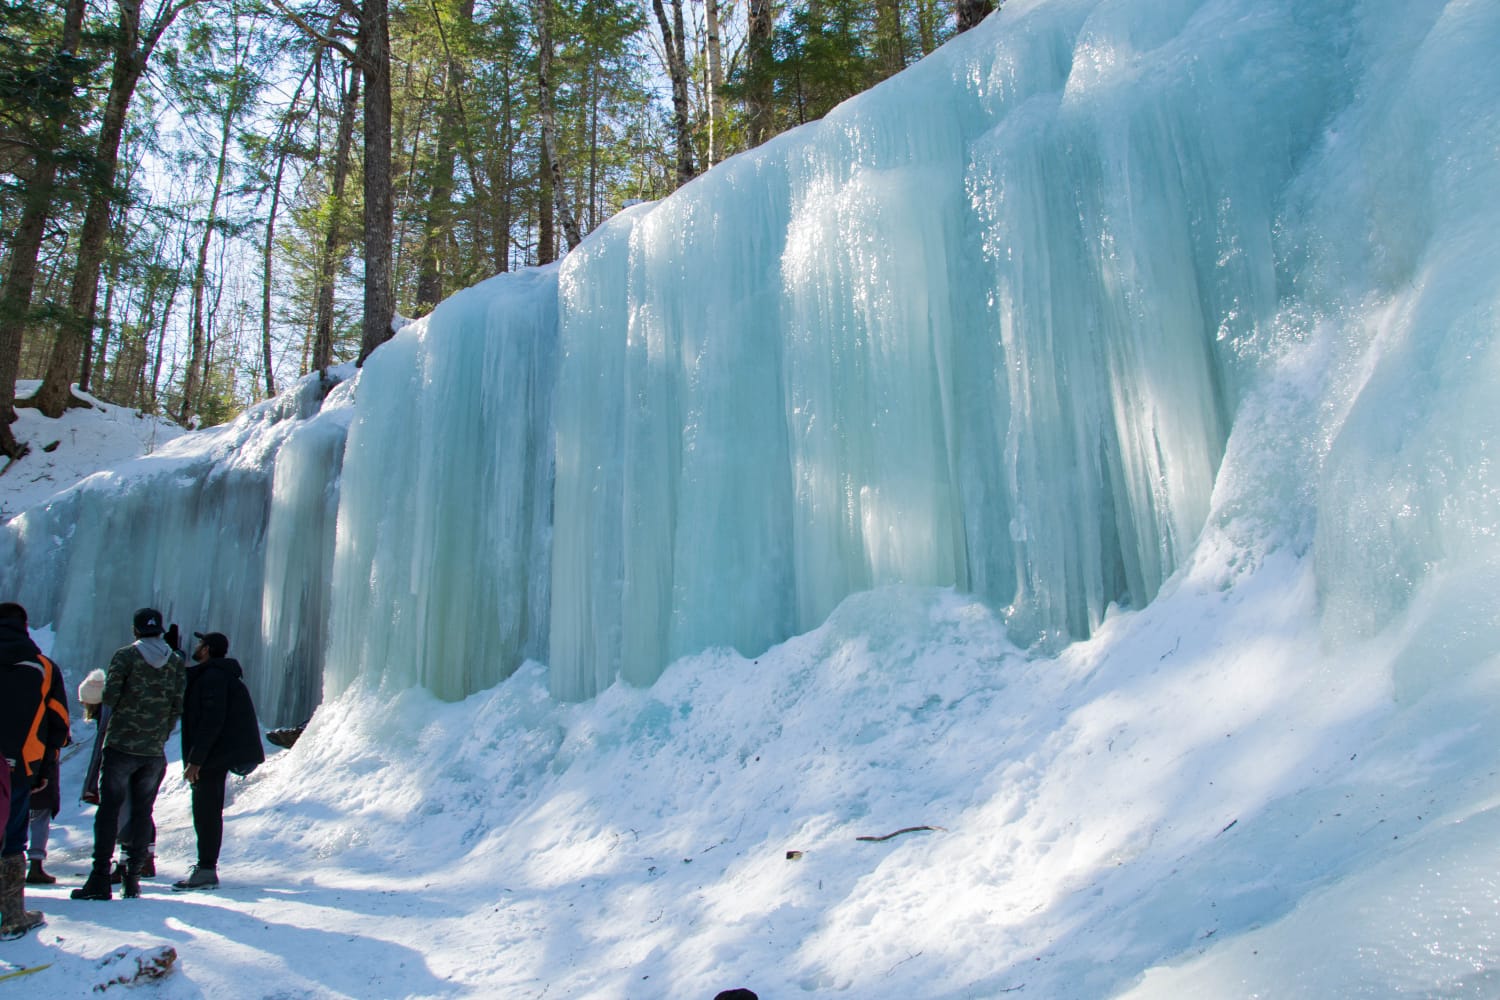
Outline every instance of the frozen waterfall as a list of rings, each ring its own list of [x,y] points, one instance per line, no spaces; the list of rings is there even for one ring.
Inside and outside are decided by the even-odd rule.
[[[131,641],[131,615],[140,606],[157,605],[190,643],[191,631],[221,631],[231,636],[231,655],[243,661],[262,723],[277,724],[304,721],[321,699],[321,673],[327,636],[327,595],[339,471],[348,416],[348,383],[333,385],[353,368],[333,372],[327,382],[314,374],[280,397],[252,409],[229,426],[179,438],[151,456],[97,475],[8,521],[0,533],[0,588],[27,607],[34,624],[49,624],[56,635],[52,652],[75,687],[89,669],[106,666],[113,651]]]
[[[1112,606],[1143,606],[1184,563],[1211,517],[1314,556],[1331,639],[1367,633],[1403,609],[1436,564],[1493,576],[1500,501],[1490,453],[1497,435],[1500,143],[1499,9],[1484,0],[1013,0],[973,32],[825,118],[724,163],[662,202],[621,212],[555,268],[500,277],[455,296],[373,355],[347,399],[272,434],[258,410],[191,457],[164,456],[76,490],[7,524],[2,584],[57,627],[63,661],[92,663],[120,638],[85,633],[157,594],[171,614],[254,633],[284,720],[315,701],[318,671],[336,691],[360,678],[459,698],[497,683],[528,657],[547,663],[555,696],[585,699],[618,679],[648,685],[675,657],[722,644],[749,656],[820,622],[849,594],[886,584],[953,585],[1005,610],[1014,639],[1048,648],[1091,633]],[[1271,441],[1251,431],[1268,409],[1299,415],[1304,432]]]
[[[645,684],[675,657],[721,643],[749,655],[822,621],[848,594],[889,583],[956,585],[1005,608],[1018,640],[1054,644],[1090,633],[1112,603],[1143,605],[1185,556],[1205,522],[1239,387],[1278,313],[1276,230],[1281,194],[1314,147],[1320,124],[1339,95],[1337,31],[1308,5],[1156,4],[1056,4],[997,19],[826,118],[723,165],[652,209],[623,213],[565,261],[560,278],[563,354],[556,401],[557,481],[550,660],[554,693],[585,698],[618,675]]]

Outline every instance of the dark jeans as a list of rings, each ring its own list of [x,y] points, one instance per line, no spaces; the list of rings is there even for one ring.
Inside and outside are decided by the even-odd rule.
[[[143,756],[106,748],[103,753],[100,783],[100,803],[96,812],[94,826],[94,862],[96,869],[108,870],[118,836],[121,841],[123,858],[144,861],[151,837],[154,802],[165,774],[166,762],[164,755]],[[123,834],[118,834],[119,813],[128,801],[131,821]]]
[[[223,813],[226,796],[227,768],[212,768],[202,767],[199,772],[198,780],[192,785],[192,813],[197,842],[198,866],[202,868],[216,868],[223,837]]]
[[[30,780],[23,771],[9,770],[4,758],[0,758],[0,767],[5,767],[10,771],[11,783],[10,806],[6,822],[2,848],[0,848],[0,856],[8,857],[22,853],[26,850],[29,824]]]

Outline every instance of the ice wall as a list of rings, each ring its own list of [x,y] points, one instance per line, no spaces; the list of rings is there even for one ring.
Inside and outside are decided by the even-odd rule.
[[[450,700],[491,686],[510,674],[526,657],[544,658],[547,631],[552,480],[551,414],[556,348],[556,268],[497,277],[450,298],[371,355],[360,374],[358,411],[346,441],[333,564],[326,683],[337,692],[362,674],[399,689],[417,683]]]
[[[1329,422],[1326,457],[1316,475],[1320,513],[1315,548],[1328,633],[1335,638],[1368,633],[1400,616],[1421,584],[1440,570],[1454,574],[1444,595],[1446,621],[1413,656],[1412,671],[1429,674],[1454,669],[1492,651],[1500,589],[1500,483],[1494,454],[1500,440],[1500,204],[1500,68],[1491,54],[1500,38],[1500,7],[1490,2],[1420,4],[1385,26],[1371,17],[1360,22],[1370,80],[1365,96],[1335,122],[1319,162],[1297,194],[1311,203],[1309,227],[1326,242],[1305,272],[1329,291],[1327,314],[1349,319],[1331,340],[1342,359],[1329,394],[1337,418]]]
[[[130,642],[133,611],[154,605],[179,626],[187,644],[193,631],[222,631],[231,638],[231,654],[241,661],[263,723],[270,725],[306,720],[321,697],[322,655],[327,633],[322,607],[331,563],[332,515],[348,409],[338,388],[325,407],[329,386],[313,375],[283,396],[254,408],[226,427],[177,439],[154,455],[99,474],[7,522],[0,531],[0,590],[26,606],[36,624],[50,624],[56,636],[53,654],[74,686],[90,669],[106,667],[113,650]]]
[[[1496,305],[1500,300],[1500,101],[1500,7],[1484,0],[1015,0],[917,66],[814,123],[719,166],[661,203],[621,212],[555,268],[500,277],[455,296],[376,353],[360,375],[356,403],[301,421],[297,401],[259,409],[228,430],[60,497],[0,532],[0,584],[34,608],[54,608],[62,658],[93,664],[123,639],[130,609],[154,599],[185,625],[259,636],[260,697],[291,722],[316,701],[320,669],[336,691],[363,677],[458,698],[493,685],[529,656],[548,662],[554,695],[584,699],[618,679],[648,685],[674,657],[723,644],[750,656],[823,620],[848,594],[887,583],[956,586],[1004,610],[1014,639],[1048,648],[1090,633],[1113,604],[1144,605],[1190,556],[1204,522],[1216,517],[1253,551],[1280,544],[1315,558],[1329,641],[1365,635],[1407,612],[1427,582],[1443,611],[1399,662],[1397,695],[1414,696],[1436,681],[1431,650],[1451,672],[1485,654],[1500,596],[1500,492],[1491,455],[1500,425]]]
[[[1275,238],[1283,193],[1343,95],[1340,4],[1064,3],[1014,5],[923,63],[811,125],[720,166],[656,207],[619,217],[564,262],[560,283],[564,353],[557,400],[558,481],[551,657],[553,691],[564,697],[586,697],[616,675],[647,683],[675,656],[720,643],[750,654],[821,621],[847,594],[887,583],[952,584],[1006,607],[1017,638],[1051,644],[1090,633],[1111,603],[1144,604],[1189,551],[1205,520],[1240,387],[1279,308]]]

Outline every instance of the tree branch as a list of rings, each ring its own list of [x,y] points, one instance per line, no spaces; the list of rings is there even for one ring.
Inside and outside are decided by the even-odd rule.
[[[357,56],[353,48],[349,47],[333,35],[317,29],[300,14],[292,9],[282,0],[271,0],[272,4],[292,21],[300,30],[319,43],[340,53],[351,62],[357,62]],[[359,16],[360,11],[351,4],[341,2],[339,6],[344,12]]]

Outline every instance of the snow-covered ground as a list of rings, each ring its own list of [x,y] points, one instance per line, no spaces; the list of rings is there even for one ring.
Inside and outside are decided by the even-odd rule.
[[[826,624],[751,661],[722,650],[678,661],[652,689],[615,686],[583,705],[552,701],[541,664],[454,705],[419,691],[351,690],[321,709],[300,742],[233,786],[219,892],[175,895],[168,887],[195,859],[188,798],[175,747],[157,811],[159,872],[138,901],[74,902],[90,856],[92,810],[75,802],[93,728],[78,720],[48,862],[60,884],[27,891],[48,925],[0,949],[4,962],[51,967],[4,987],[18,996],[81,997],[118,970],[117,949],[175,948],[178,967],[161,982],[134,989],[155,996],[706,998],[740,985],[765,997],[1163,997],[1494,996],[1500,989],[1493,845],[1500,826],[1500,749],[1486,713],[1500,676],[1496,657],[1408,705],[1393,698],[1391,677],[1429,637],[1396,629],[1375,643],[1321,655],[1310,562],[1281,545],[1249,550],[1226,529],[1210,528],[1196,558],[1145,611],[1114,614],[1096,637],[1048,660],[1017,651],[990,610],[954,591],[889,588],[849,598]],[[114,421],[107,409],[72,415],[80,439]],[[79,447],[103,459],[111,445]]]
[[[91,404],[90,408],[69,409],[60,419],[50,419],[34,408],[20,407],[12,430],[18,440],[30,446],[31,452],[19,462],[7,466],[0,458],[0,522],[107,466],[130,458],[153,453],[156,449],[185,433],[178,424],[134,410],[109,404],[75,389],[75,395]],[[35,393],[41,382],[22,379],[16,383],[16,398],[24,399]]]

